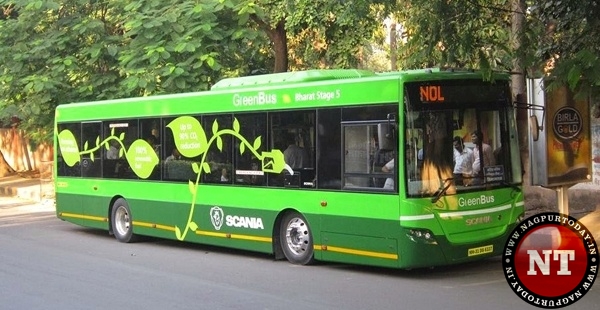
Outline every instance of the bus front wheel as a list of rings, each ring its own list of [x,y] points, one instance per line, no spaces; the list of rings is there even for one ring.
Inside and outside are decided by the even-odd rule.
[[[118,241],[126,243],[135,242],[137,239],[133,232],[132,218],[130,209],[125,199],[121,198],[118,198],[113,205],[111,215],[111,225],[112,231],[115,237]]]
[[[307,222],[303,216],[296,212],[290,212],[284,216],[281,223],[280,236],[281,247],[287,260],[294,264],[306,265],[314,262],[313,241],[311,232]]]

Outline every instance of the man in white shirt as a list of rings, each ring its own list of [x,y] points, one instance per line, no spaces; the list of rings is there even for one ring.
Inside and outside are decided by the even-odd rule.
[[[292,169],[296,169],[305,168],[308,166],[308,156],[306,150],[296,144],[297,140],[293,134],[288,134],[288,139],[290,143],[286,150],[283,152],[284,158],[285,163],[289,165]]]
[[[392,173],[395,165],[394,163],[394,159],[393,159],[389,161],[382,167],[382,169],[381,170],[386,173]],[[393,178],[386,178],[386,180],[383,189],[393,190],[394,188],[395,183]]]
[[[119,152],[120,146],[119,142],[115,140],[111,140],[109,149],[107,150],[106,155],[106,159],[118,159],[119,157]]]
[[[473,152],[474,157],[473,168],[473,176],[478,176],[482,173],[482,168],[480,154],[481,153],[483,157],[483,167],[487,166],[491,166],[495,165],[495,158],[491,146],[483,142],[483,134],[479,131],[474,131],[471,135],[472,142],[475,146]]]
[[[463,185],[468,184],[468,182],[464,182],[464,178],[470,178],[473,174],[473,165],[475,160],[473,151],[472,151],[464,146],[463,140],[460,136],[455,136],[453,140],[453,157],[454,165],[453,174],[454,180],[456,185]]]

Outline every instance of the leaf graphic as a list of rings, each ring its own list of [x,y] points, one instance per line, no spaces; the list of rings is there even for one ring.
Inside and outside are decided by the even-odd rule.
[[[260,148],[261,144],[261,138],[260,136],[256,138],[253,144],[253,146],[254,150],[258,150]]]
[[[113,136],[114,136],[115,130],[114,126],[112,129],[111,127],[111,131],[110,135]]]
[[[198,164],[199,163],[194,162],[193,164],[192,162],[192,168],[195,174],[196,172],[196,174],[200,173],[200,168]]]
[[[201,125],[196,118],[189,116],[181,116],[170,122],[167,126],[172,130],[176,146],[181,155],[188,157],[195,157],[201,155],[207,150],[208,146],[206,135]]]
[[[96,139],[96,145],[97,147],[100,143],[100,137],[99,135]]]
[[[65,163],[70,167],[74,166],[76,163],[80,161],[80,156],[77,142],[73,134],[70,130],[65,129],[59,133],[58,138],[58,142],[61,154]]]
[[[194,231],[194,232],[198,229],[198,225],[194,222],[190,222],[189,225],[190,230]]]
[[[84,144],[84,151],[87,151],[88,149],[88,142],[87,140]]]
[[[183,238],[181,234],[181,231],[179,227],[175,226],[175,230],[176,236],[178,240],[182,240]]]
[[[219,136],[217,136],[216,141],[216,143],[218,150],[222,152],[223,144],[222,138]]]
[[[190,192],[192,195],[196,193],[196,187],[195,183],[190,180],[188,180],[188,187],[190,191]]]
[[[122,132],[119,136],[119,140],[123,141],[125,137],[125,132]]]
[[[94,156],[95,158],[94,153],[90,153],[90,159],[93,163],[94,159]]]
[[[212,125],[212,132],[214,136],[218,131],[218,123],[216,119],[215,120]]]
[[[110,142],[109,144],[107,140],[105,144],[104,143],[105,148],[107,151],[110,150]]]
[[[234,118],[233,125],[233,130],[237,133],[239,133],[240,127],[239,120],[238,122],[237,118]]]
[[[149,177],[153,171],[155,167],[159,162],[159,158],[153,148],[149,143],[142,139],[138,139],[133,142],[129,148],[126,153],[126,157],[129,164],[134,173],[140,178],[145,179]]]
[[[245,150],[245,145],[244,143],[240,143],[239,147],[240,151],[240,154],[243,154]]]
[[[208,163],[206,162],[204,162],[202,166],[203,168],[204,173],[207,174],[211,173],[210,167]]]

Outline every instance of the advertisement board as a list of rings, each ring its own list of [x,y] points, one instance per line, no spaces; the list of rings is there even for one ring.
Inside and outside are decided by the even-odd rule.
[[[530,110],[530,146],[532,151],[531,162],[532,185],[538,185],[548,187],[571,185],[582,182],[589,182],[592,178],[592,159],[591,148],[592,142],[590,130],[590,104],[587,98],[581,99],[575,98],[575,94],[565,87],[550,91],[544,90],[542,79],[528,81],[529,102],[535,107]]]

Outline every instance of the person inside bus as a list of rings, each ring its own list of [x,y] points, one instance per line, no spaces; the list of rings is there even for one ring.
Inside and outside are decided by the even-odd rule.
[[[222,168],[221,173],[220,181],[223,182],[229,182],[229,177],[228,172],[226,168]]]
[[[173,148],[171,155],[168,156],[165,160],[165,162],[168,162],[174,160],[180,160],[181,158],[181,156],[179,152],[176,148]]]
[[[454,181],[456,185],[467,185],[470,183],[467,181],[473,174],[473,170],[474,155],[472,151],[464,146],[464,143],[462,138],[456,135],[453,139],[453,159],[454,163],[453,174]]]
[[[305,149],[299,146],[296,137],[294,134],[289,133],[287,136],[287,140],[289,141],[289,145],[284,152],[283,151],[285,163],[289,165],[292,169],[296,169],[305,168],[308,166],[308,156]]]
[[[393,159],[389,161],[380,169],[384,172],[387,173],[393,173],[394,165],[394,159]],[[383,187],[383,189],[393,190],[394,188],[394,179],[392,178],[387,178]]]
[[[120,145],[118,141],[116,140],[111,140],[110,142],[110,146],[106,153],[106,159],[118,159],[119,157],[119,153]]]
[[[159,156],[160,159],[160,145],[157,139],[154,135],[149,135],[148,137],[147,135],[146,141],[152,148],[155,152],[157,156]]]
[[[483,159],[483,166],[491,166],[495,165],[495,158],[491,146],[483,142],[483,135],[481,131],[477,130],[471,134],[472,143],[475,145],[473,152],[474,157],[474,161],[472,167],[474,177],[481,175],[482,171],[482,166],[481,162]],[[483,158],[479,157],[483,155]]]

